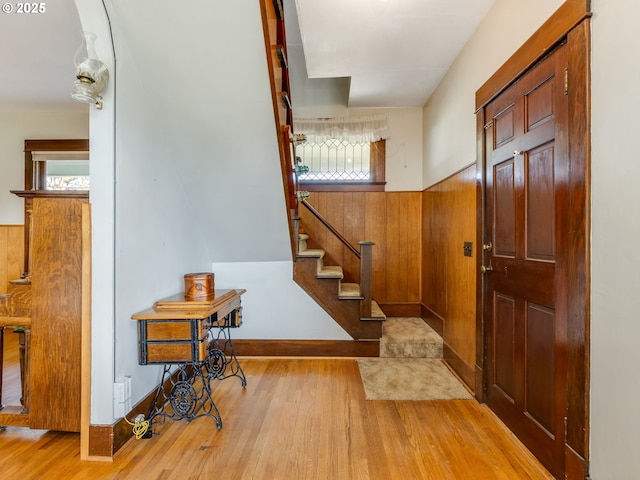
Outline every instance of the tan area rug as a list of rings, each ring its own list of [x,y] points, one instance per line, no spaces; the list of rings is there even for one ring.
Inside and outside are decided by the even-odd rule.
[[[441,359],[391,358],[369,358],[357,360],[366,395],[366,400],[435,400],[458,399],[469,399],[473,397],[466,388],[448,368]]]

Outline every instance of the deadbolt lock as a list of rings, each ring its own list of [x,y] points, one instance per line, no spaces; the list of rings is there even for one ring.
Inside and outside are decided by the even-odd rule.
[[[483,244],[483,250],[487,251],[491,251],[493,247],[492,242],[487,242],[489,243]]]

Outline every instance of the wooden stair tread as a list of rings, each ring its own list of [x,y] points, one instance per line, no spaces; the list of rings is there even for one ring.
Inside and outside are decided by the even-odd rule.
[[[386,316],[378,304],[373,299],[372,302],[372,306],[371,304],[372,313],[372,317],[386,319]]]
[[[318,249],[305,249],[307,250],[300,251],[297,253],[298,257],[320,257],[324,256],[324,250]]]
[[[386,320],[386,316],[378,304],[372,299],[371,306],[371,317],[364,317],[359,320],[366,321],[380,322]]]
[[[343,283],[341,282],[338,288],[338,297],[342,300],[358,300],[362,299],[362,295],[360,293],[360,286],[356,283]]]
[[[338,266],[324,266],[318,270],[317,274],[317,278],[328,278],[343,279],[343,271],[342,267]]]
[[[360,290],[360,285],[356,283],[344,283],[340,282],[339,288],[338,297],[342,299],[360,299],[362,298]]]

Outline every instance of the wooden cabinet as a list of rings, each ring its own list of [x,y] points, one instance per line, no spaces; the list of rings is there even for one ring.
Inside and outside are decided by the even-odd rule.
[[[83,280],[83,250],[90,249],[83,227],[83,213],[88,211],[88,196],[86,192],[81,193],[37,191],[13,192],[28,200],[31,206],[30,222],[31,306],[31,337],[28,375],[30,387],[30,403],[27,410],[20,413],[0,410],[0,425],[26,426],[37,429],[80,432],[81,386],[81,347]]]

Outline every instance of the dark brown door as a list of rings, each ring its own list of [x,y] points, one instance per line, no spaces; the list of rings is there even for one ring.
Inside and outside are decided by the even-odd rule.
[[[485,315],[487,327],[487,403],[509,427],[555,476],[560,477],[564,469],[563,453],[566,398],[566,235],[568,158],[567,145],[567,99],[565,92],[566,47],[561,46],[529,71],[486,107],[487,133],[485,244],[492,243],[485,256],[484,264],[493,268],[483,275],[486,282]]]

